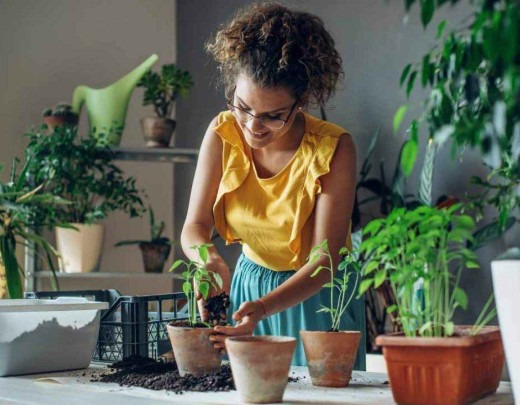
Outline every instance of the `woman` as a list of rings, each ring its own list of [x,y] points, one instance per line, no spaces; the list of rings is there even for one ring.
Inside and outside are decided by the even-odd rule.
[[[198,259],[191,246],[209,242],[214,226],[227,243],[241,242],[244,250],[237,263],[232,284],[230,270],[215,248],[211,249],[207,268],[223,277],[225,291],[230,292],[235,326],[215,327],[216,335],[212,337],[217,349],[223,350],[225,337],[238,335],[259,334],[299,336],[299,330],[329,330],[329,317],[315,312],[330,299],[330,291],[321,291],[322,285],[329,281],[330,273],[323,271],[316,277],[309,277],[321,262],[306,263],[311,247],[327,238],[335,267],[341,261],[337,252],[350,241],[349,229],[356,184],[356,152],[351,136],[339,126],[317,119],[303,111],[309,105],[324,105],[334,92],[338,80],[342,75],[341,58],[330,35],[319,18],[308,13],[291,10],[281,5],[256,5],[248,10],[240,11],[228,25],[222,28],[208,45],[208,49],[218,63],[225,87],[229,111],[222,112],[210,123],[201,146],[188,212],[181,239],[184,252],[192,260]],[[364,332],[364,310],[362,301],[355,301],[342,328]],[[296,365],[306,365],[303,349],[299,342],[292,362]],[[355,368],[364,369],[364,339],[362,339]]]

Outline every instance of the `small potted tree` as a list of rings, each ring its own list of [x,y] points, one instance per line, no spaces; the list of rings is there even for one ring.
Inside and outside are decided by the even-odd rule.
[[[207,271],[206,266],[208,258],[208,249],[212,244],[205,244],[191,247],[198,253],[200,261],[190,261],[176,260],[171,267],[170,272],[184,267],[184,271],[179,274],[184,281],[182,287],[187,298],[188,320],[176,321],[167,325],[167,329],[170,339],[180,375],[191,374],[195,376],[200,376],[219,369],[222,361],[222,355],[219,350],[215,349],[209,338],[214,332],[213,328],[214,324],[201,322],[197,315],[197,296],[194,286],[195,284],[202,298],[207,299],[211,288],[222,289],[223,283],[219,274]],[[223,314],[210,314],[210,319],[221,319]],[[225,298],[221,295],[217,297]]]
[[[56,226],[57,247],[61,257],[60,268],[67,272],[87,272],[96,270],[100,259],[104,231],[104,227],[100,222],[112,212],[118,210],[122,211],[133,217],[142,215],[144,208],[139,192],[136,187],[134,178],[124,176],[123,172],[113,163],[113,153],[108,149],[99,149],[97,140],[92,136],[82,138],[78,137],[77,127],[65,126],[55,128],[53,132],[47,135],[38,130],[27,134],[29,143],[25,150],[27,158],[30,163],[25,174],[27,179],[37,184],[43,184],[43,190],[71,201],[71,204],[55,206],[39,207],[37,214],[41,219],[52,218],[57,222],[72,224],[74,229]]]
[[[149,71],[138,82],[137,87],[142,87],[145,89],[143,102],[143,106],[153,105],[156,117],[146,117],[141,119],[141,124],[146,142],[146,147],[152,148],[161,147],[168,147],[175,127],[176,123],[171,117],[174,104],[177,98],[186,96],[193,84],[191,74],[187,71],[183,70],[172,64],[167,64],[162,66],[161,73]]]
[[[54,288],[58,288],[57,280],[54,274],[55,269],[52,259],[57,254],[53,247],[30,229],[36,226],[50,225],[38,221],[33,213],[39,208],[66,203],[61,198],[42,192],[42,185],[31,189],[25,180],[25,176],[30,162],[26,162],[19,177],[16,173],[16,159],[12,168],[10,179],[7,183],[0,183],[0,276],[0,298],[7,298],[16,299],[23,298],[22,274],[16,254],[16,248],[17,240],[26,243],[32,243],[36,246],[42,248],[49,266],[53,274],[51,281]],[[0,170],[4,167],[0,164]]]
[[[155,221],[155,216],[152,208],[150,205],[149,210],[150,229],[151,239],[147,241],[145,240],[127,240],[116,243],[116,246],[132,245],[137,244],[141,250],[145,272],[154,273],[161,273],[165,262],[170,254],[171,246],[171,242],[169,238],[162,236],[165,225],[164,221],[160,221],[157,225]]]
[[[42,115],[44,122],[51,131],[57,126],[64,125],[72,125],[74,126],[78,124],[79,116],[72,111],[72,106],[66,103],[59,103],[52,109],[45,109]]]
[[[364,229],[364,239],[360,251],[365,254],[364,279],[360,285],[360,293],[364,293],[371,286],[377,287],[387,280],[391,284],[397,303],[389,312],[398,311],[398,318],[404,332],[400,334],[382,335],[376,339],[376,344],[382,346],[388,370],[394,400],[400,404],[466,404],[495,391],[499,384],[504,358],[499,328],[485,325],[496,315],[494,310],[489,311],[491,298],[474,326],[456,326],[452,320],[457,308],[466,309],[468,302],[467,295],[460,286],[461,271],[465,268],[477,268],[476,254],[465,246],[471,241],[474,222],[470,216],[454,214],[462,205],[456,204],[445,209],[423,206],[413,210],[395,209],[384,219],[373,220]]]
[[[361,336],[361,331],[340,331],[340,323],[345,312],[355,295],[359,278],[359,270],[360,266],[353,255],[345,248],[340,249],[339,254],[345,256],[338,266],[337,275],[335,271],[327,240],[311,249],[309,262],[314,263],[321,257],[325,257],[327,264],[319,266],[310,277],[314,277],[322,271],[330,271],[330,281],[322,286],[330,290],[330,306],[323,305],[317,312],[330,314],[331,320],[331,328],[327,331],[300,331],[312,383],[317,386],[336,387],[346,387],[349,383]]]

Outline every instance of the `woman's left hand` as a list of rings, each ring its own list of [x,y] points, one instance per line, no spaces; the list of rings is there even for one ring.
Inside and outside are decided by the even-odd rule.
[[[214,331],[218,333],[211,336],[210,339],[214,344],[214,348],[221,350],[221,352],[225,352],[225,338],[232,336],[247,336],[252,335],[257,324],[265,314],[263,304],[257,301],[248,301],[243,303],[242,303],[238,310],[233,314],[233,319],[236,323],[236,326],[215,326]]]

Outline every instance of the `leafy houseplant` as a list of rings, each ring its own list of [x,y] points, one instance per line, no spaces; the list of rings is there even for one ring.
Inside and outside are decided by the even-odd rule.
[[[42,187],[29,188],[24,177],[30,162],[26,162],[19,176],[16,173],[16,159],[12,167],[10,179],[7,183],[0,183],[0,261],[5,273],[5,280],[8,293],[11,299],[23,298],[23,290],[22,281],[23,273],[16,256],[16,249],[17,239],[21,240],[23,244],[31,243],[42,248],[51,270],[54,275],[54,266],[51,258],[57,254],[52,246],[41,237],[29,229],[32,227],[45,224],[38,222],[34,215],[35,209],[65,203],[61,198],[42,192]],[[51,280],[54,288],[58,288],[57,280],[54,276]],[[0,170],[4,167],[0,164]]]
[[[169,238],[162,236],[165,225],[164,221],[156,223],[153,209],[149,206],[149,215],[151,239],[147,241],[145,240],[127,240],[116,243],[116,246],[120,246],[137,244],[141,250],[143,258],[144,267],[146,272],[157,273],[161,273],[163,269],[164,264],[168,257],[171,249],[171,242]]]
[[[208,372],[216,370],[220,367],[222,356],[218,350],[214,348],[208,337],[213,333],[212,325],[199,322],[197,315],[197,298],[194,284],[203,298],[207,299],[211,288],[221,289],[223,284],[221,277],[216,273],[207,270],[206,265],[208,258],[208,250],[211,244],[205,244],[191,247],[198,255],[201,261],[185,261],[181,259],[175,261],[171,267],[170,272],[179,269],[183,266],[184,270],[179,274],[183,282],[182,288],[187,298],[188,318],[186,322],[179,321],[166,325],[181,377],[188,373],[199,377]]]
[[[167,64],[162,66],[160,73],[149,71],[138,82],[137,87],[143,87],[145,90],[143,104],[144,106],[153,105],[157,117],[147,117],[140,120],[145,137],[147,147],[168,147],[175,127],[176,123],[171,117],[174,103],[178,97],[185,97],[193,85],[191,74],[187,71],[183,70],[172,64]]]
[[[82,232],[57,227],[58,250],[62,253],[62,266],[68,271],[92,271],[97,265],[101,251],[103,227],[98,223],[114,211],[122,211],[133,217],[142,215],[144,211],[142,200],[136,187],[134,178],[124,176],[123,172],[112,162],[113,155],[110,149],[100,149],[92,135],[82,139],[78,136],[77,127],[64,126],[55,128],[53,132],[47,135],[37,130],[27,134],[29,143],[25,151],[27,159],[30,163],[25,174],[26,178],[35,184],[43,184],[43,190],[71,201],[68,205],[38,207],[36,214],[40,219],[51,219],[56,222],[69,223]],[[62,249],[67,249],[68,242],[81,236],[86,232],[94,233],[91,237],[96,239],[85,241],[83,247],[71,248],[86,252],[82,249],[95,248],[91,259],[86,262],[81,262],[77,255],[70,256]]]
[[[489,301],[474,327],[456,327],[452,319],[457,307],[466,308],[468,300],[459,283],[462,269],[478,267],[475,253],[466,247],[475,226],[471,217],[454,213],[462,206],[456,204],[448,208],[441,209],[425,206],[408,211],[404,209],[394,209],[387,218],[373,220],[364,229],[365,240],[361,244],[361,251],[367,258],[364,268],[364,279],[361,283],[359,291],[363,294],[372,284],[376,287],[387,280],[391,285],[398,305],[388,311],[397,309],[405,336],[387,335],[378,337],[376,342],[383,347],[395,402],[420,404],[437,403],[464,404],[495,391],[499,383],[503,362],[503,352],[498,327],[484,327],[495,316],[494,311],[488,311]],[[402,378],[404,367],[409,370],[410,379]],[[412,389],[412,379],[422,389]],[[423,295],[418,294],[417,285],[422,285]],[[446,386],[455,384],[454,390],[447,390]],[[454,266],[456,271],[449,271]]]
[[[330,314],[331,320],[331,327],[328,332],[316,331],[300,331],[307,360],[312,383],[317,386],[340,387],[346,387],[349,383],[361,336],[361,331],[340,331],[340,323],[345,312],[354,297],[357,287],[360,266],[353,254],[349,253],[346,248],[342,248],[338,254],[345,256],[338,266],[337,274],[335,274],[333,262],[328,245],[328,240],[324,241],[311,249],[309,263],[314,263],[321,257],[325,258],[325,264],[318,266],[310,277],[315,277],[322,271],[328,271],[330,275],[330,281],[322,286],[330,290],[330,306],[323,305],[317,312]]]
[[[42,115],[45,123],[51,131],[57,126],[64,125],[72,125],[74,126],[78,124],[79,116],[73,112],[71,105],[64,103],[60,103],[55,106],[54,109],[45,109]]]
[[[514,226],[518,230],[520,198],[520,3],[515,0],[480,0],[469,2],[473,11],[462,27],[451,27],[448,21],[443,21],[438,25],[437,45],[424,55],[419,63],[409,64],[404,68],[400,82],[406,85],[408,95],[414,88],[416,79],[421,78],[421,85],[429,90],[422,115],[411,123],[414,127],[427,126],[428,137],[439,145],[451,139],[453,154],[470,147],[480,151],[483,163],[490,169],[486,178],[473,177],[472,182],[483,187],[483,192],[473,202],[480,214],[487,205],[496,208],[499,217],[483,228],[496,233],[502,233]],[[498,314],[514,392],[518,396],[520,392],[520,351],[517,343],[520,338],[520,327],[515,313],[509,309],[517,303],[517,293],[520,289],[520,256],[518,248],[512,248],[502,256],[508,259],[492,261],[493,288],[495,292]],[[423,26],[429,25],[436,10],[448,1],[426,1],[408,0],[404,3],[408,11],[417,2],[420,7]],[[411,168],[416,158],[419,131],[414,131],[409,142],[409,152],[402,164]],[[451,0],[451,3],[463,3],[459,0]]]

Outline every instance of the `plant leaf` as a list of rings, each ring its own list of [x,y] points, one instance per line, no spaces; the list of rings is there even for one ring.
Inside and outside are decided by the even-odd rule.
[[[403,105],[398,108],[398,109],[395,114],[393,120],[393,128],[394,134],[398,132],[399,127],[400,127],[408,108],[408,106],[407,105]]]

